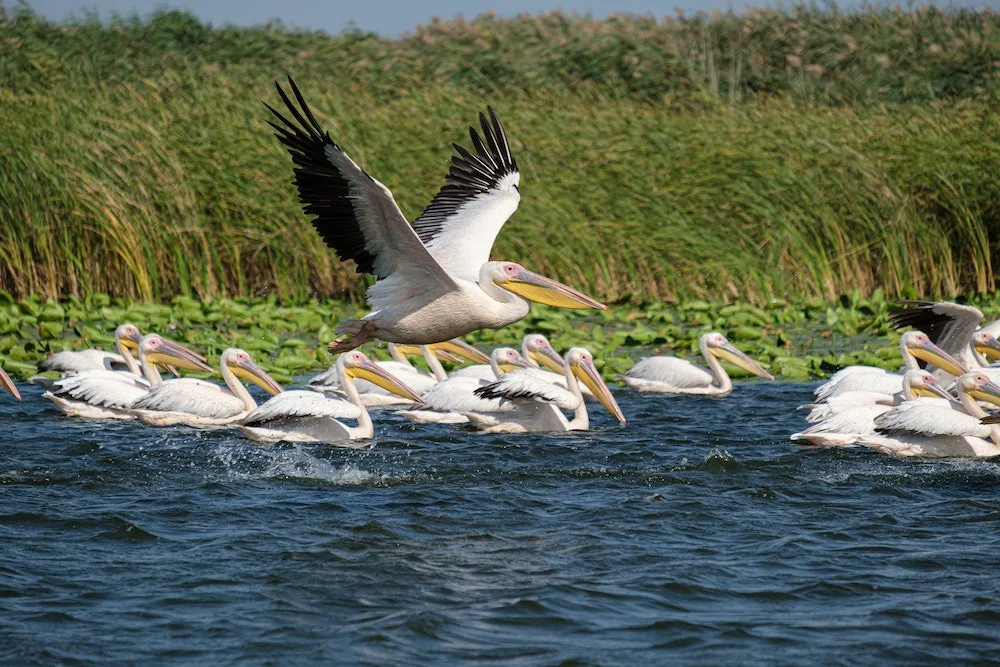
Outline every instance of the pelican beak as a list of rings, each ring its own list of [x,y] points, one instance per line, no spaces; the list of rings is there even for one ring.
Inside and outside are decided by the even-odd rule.
[[[953,375],[958,376],[968,372],[962,363],[957,360],[951,355],[930,341],[922,345],[910,348],[910,351],[913,356],[937,367]]]
[[[396,350],[401,354],[407,356],[422,356],[422,352],[419,346],[415,345],[405,344],[396,344]]]
[[[205,363],[204,357],[179,344],[163,339],[162,343],[157,350],[149,353],[145,356],[149,362],[166,366],[172,365],[178,368],[212,373],[213,369]]]
[[[509,373],[519,368],[528,369],[535,369],[536,367],[529,361],[519,354],[518,356],[511,361],[498,364],[501,371],[505,373]]]
[[[529,356],[531,360],[540,366],[544,366],[557,373],[564,373],[565,361],[555,350],[550,343],[530,352]]]
[[[626,420],[620,408],[608,387],[594,365],[592,361],[572,363],[571,370],[575,377],[581,381],[594,395],[598,400],[621,424],[625,424]]]
[[[1000,342],[996,338],[991,336],[983,342],[975,345],[975,350],[989,361],[994,361],[1000,359]]]
[[[930,385],[922,385],[913,389],[912,391],[915,397],[938,397],[947,399],[953,402],[957,402],[954,396],[953,396],[938,384],[934,384]]]
[[[974,398],[981,400],[1000,406],[1000,386],[991,381],[983,385],[977,387],[967,393]]]
[[[230,368],[236,376],[246,381],[251,382],[270,394],[275,395],[282,392],[283,388],[267,373],[252,361],[246,360],[235,364],[231,364]]]
[[[490,358],[485,354],[476,348],[460,339],[456,338],[451,340],[431,345],[432,348],[439,357],[441,352],[445,352],[463,359],[469,360],[474,363],[485,364],[490,364]]]
[[[742,369],[751,374],[766,378],[770,380],[775,380],[774,376],[766,370],[759,364],[730,343],[729,343],[714,349],[715,354],[733,365]]]
[[[502,282],[494,282],[500,287],[530,301],[561,308],[608,310],[607,306],[568,286],[522,268],[516,275],[512,275]]]
[[[363,379],[397,395],[418,403],[423,402],[423,398],[406,384],[371,361],[358,362],[358,363],[345,369],[346,373],[353,378]]]
[[[18,401],[22,400],[20,393],[10,377],[6,373],[3,369],[0,369],[0,387],[1,387],[13,395]]]

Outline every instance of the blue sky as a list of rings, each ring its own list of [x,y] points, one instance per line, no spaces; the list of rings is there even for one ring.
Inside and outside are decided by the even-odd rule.
[[[561,8],[566,11],[602,17],[614,11],[661,16],[674,13],[676,7],[688,12],[732,7],[739,10],[746,4],[759,5],[765,3],[719,0],[674,0],[664,3],[651,0],[500,0],[364,0],[351,2],[315,0],[246,0],[239,2],[228,0],[88,0],[28,0],[28,4],[37,12],[54,20],[63,20],[74,13],[78,15],[87,10],[96,10],[104,18],[115,12],[125,15],[136,13],[145,16],[158,7],[168,6],[188,9],[216,25],[230,24],[249,25],[263,23],[272,18],[279,18],[290,26],[338,32],[352,24],[361,29],[374,31],[384,35],[400,35],[435,17],[450,18],[462,13],[467,19],[491,9],[499,14],[512,16],[519,13]],[[958,0],[937,5],[941,6],[1000,7],[1000,0]],[[842,7],[858,6],[857,1],[837,3]]]

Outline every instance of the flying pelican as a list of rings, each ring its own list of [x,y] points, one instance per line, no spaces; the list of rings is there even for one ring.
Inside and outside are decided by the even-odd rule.
[[[194,378],[171,379],[152,388],[149,392],[134,402],[130,411],[143,423],[160,426],[178,424],[193,426],[213,426],[229,424],[246,416],[258,406],[240,379],[254,383],[272,395],[282,392],[281,386],[262,369],[254,363],[246,351],[236,348],[225,349],[220,358],[220,370],[226,386]]]
[[[626,373],[620,376],[626,385],[641,392],[655,392],[722,396],[730,394],[733,388],[732,381],[719,361],[719,357],[750,373],[773,380],[774,376],[733,345],[720,332],[705,333],[700,339],[700,348],[710,370],[699,368],[689,361],[674,357],[658,356],[642,358]]]
[[[130,323],[124,323],[115,328],[114,339],[118,354],[96,349],[90,349],[78,351],[63,351],[53,354],[39,365],[39,371],[52,371],[64,374],[69,373],[96,370],[125,370],[136,375],[140,373],[139,366],[131,351],[137,351],[142,336],[137,327]]]
[[[276,81],[277,91],[296,124],[268,106],[280,123],[269,122],[295,162],[295,178],[304,212],[314,216],[311,224],[342,260],[353,259],[359,272],[374,274],[376,281],[367,291],[367,299],[375,309],[362,319],[343,322],[337,331],[348,336],[330,344],[330,352],[348,351],[373,338],[399,343],[428,344],[448,340],[482,328],[500,328],[527,316],[530,300],[558,307],[606,309],[604,305],[567,286],[530,271],[514,262],[488,261],[495,238],[519,203],[519,172],[496,114],[489,108],[489,118],[479,115],[484,139],[473,129],[469,131],[475,154],[457,145],[446,183],[411,227],[386,187],[359,168],[321,128],[290,76],[289,84],[298,104],[297,108]]]
[[[490,382],[473,377],[452,377],[437,384],[421,398],[426,407],[415,410],[400,411],[399,414],[412,421],[420,423],[464,423],[468,421],[467,412],[489,412],[512,409],[514,406],[501,406],[500,401],[480,398],[474,394],[475,390]],[[498,380],[508,373],[519,368],[529,369],[534,367],[513,348],[502,347],[494,349],[491,355],[492,381]]]
[[[878,434],[862,436],[856,443],[883,453],[901,456],[948,457],[990,457],[1000,455],[1000,424],[980,422],[987,414],[976,401],[981,400],[1000,406],[1000,386],[992,382],[986,374],[976,371],[958,377],[956,383],[964,412],[939,404],[923,405],[918,402],[905,402],[876,418],[875,423]]]
[[[855,391],[873,391],[886,394],[894,394],[902,390],[902,373],[893,373],[877,367],[865,366],[851,366],[837,372],[825,383],[819,386],[814,392],[818,402],[823,402],[840,393]],[[905,370],[919,370],[918,358],[956,375],[962,375],[967,370],[954,357],[930,341],[927,335],[919,331],[908,331],[901,336],[899,344]]]
[[[902,392],[895,396],[870,392],[849,392],[832,397],[829,403],[816,405],[807,420],[815,425],[791,436],[792,441],[804,441],[817,446],[850,446],[863,436],[876,434],[876,418],[906,401],[920,400],[925,403],[936,401],[944,405],[958,404],[950,394],[945,391],[931,373],[919,369],[907,371],[904,375]]]
[[[286,391],[276,395],[250,413],[235,427],[254,441],[270,443],[282,441],[340,443],[373,437],[374,432],[372,420],[355,385],[355,379],[364,379],[412,401],[420,401],[421,397],[400,380],[356,350],[339,355],[335,366],[347,399],[328,398],[317,392],[306,390]],[[352,427],[342,423],[341,419],[357,419],[357,426]]]
[[[624,425],[626,420],[619,406],[594,365],[591,353],[584,348],[575,347],[570,349],[565,358],[564,377],[568,390],[524,371],[513,372],[494,382],[476,389],[474,394],[483,399],[501,399],[504,404],[512,404],[515,409],[491,414],[467,413],[470,423],[485,432],[532,432],[588,430],[590,426],[589,417],[579,383],[585,383],[603,406]],[[565,417],[563,410],[575,412],[572,420]]]
[[[162,378],[155,365],[162,364],[192,370],[211,371],[198,354],[174,342],[167,340],[156,334],[148,334],[141,339],[138,348],[142,376],[127,372],[103,370],[83,371],[70,374],[63,378],[48,382],[46,391],[42,396],[51,400],[67,415],[95,419],[132,419],[136,416],[128,411],[135,402],[148,393],[152,387],[162,384]]]
[[[13,395],[18,401],[22,400],[20,393],[10,377],[1,367],[0,370],[0,387],[1,387]]]

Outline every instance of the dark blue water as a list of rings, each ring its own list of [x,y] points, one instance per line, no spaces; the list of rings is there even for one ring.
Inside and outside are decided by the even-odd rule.
[[[617,393],[630,424],[621,428],[599,412],[595,432],[555,436],[477,435],[460,426],[413,426],[390,414],[377,419],[378,446],[361,452],[320,445],[256,447],[232,433],[69,420],[27,386],[22,404],[0,396],[0,661],[19,664],[165,664],[448,663],[470,661],[519,665],[657,663],[868,663],[995,659],[1000,635],[1000,466],[997,462],[897,460],[862,451],[798,450],[786,437],[803,425],[802,404],[813,385],[764,383],[741,386],[726,400]]]

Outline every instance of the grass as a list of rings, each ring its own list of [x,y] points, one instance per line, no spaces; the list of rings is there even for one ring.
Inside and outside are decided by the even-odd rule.
[[[990,12],[878,9],[846,13],[797,6],[786,13],[763,11],[662,21],[622,18],[600,21],[557,14],[433,23],[398,41],[350,31],[336,36],[271,27],[214,29],[180,12],[162,12],[151,19],[54,25],[21,8],[0,13],[0,149],[7,177],[0,180],[0,288],[15,297],[64,298],[103,294],[149,302],[181,295],[210,300],[234,296],[297,299],[359,294],[365,282],[324,248],[298,207],[288,158],[271,135],[260,100],[276,102],[271,80],[293,73],[321,121],[359,163],[391,188],[411,219],[442,183],[452,141],[467,142],[463,129],[488,102],[500,111],[522,170],[522,205],[499,238],[494,258],[513,259],[615,303],[712,299],[762,305],[779,298],[832,300],[851,291],[945,295],[995,289],[993,236],[1000,214],[1000,20]]]

